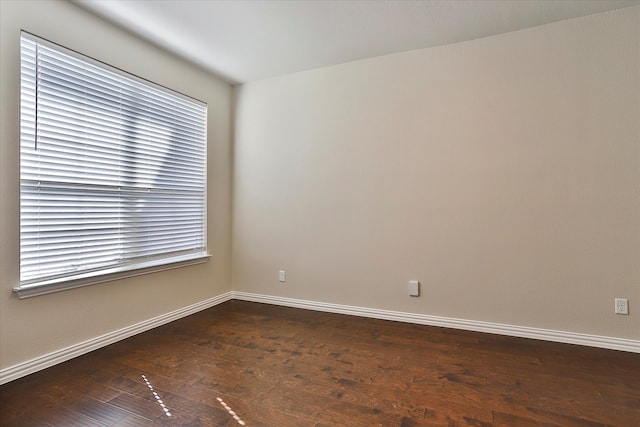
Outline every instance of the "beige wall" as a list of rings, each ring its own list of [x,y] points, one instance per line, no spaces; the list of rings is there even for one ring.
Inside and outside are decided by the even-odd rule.
[[[247,84],[236,89],[236,104],[232,270],[234,290],[317,301],[633,339],[640,337],[640,8],[636,7],[459,44],[386,56]],[[613,313],[614,297],[630,298],[631,315],[622,317]],[[408,298],[406,281],[419,278],[424,289],[421,298]],[[279,283],[277,271],[287,270],[287,283]]]
[[[96,18],[70,3],[54,1],[34,2],[14,2],[2,0],[0,4],[0,107],[0,189],[1,193],[0,226],[0,370],[5,368],[219,295],[230,290],[230,269],[231,87],[224,82]],[[208,103],[208,203],[209,207],[208,244],[213,257],[209,263],[18,301],[11,289],[18,284],[19,272],[19,149],[19,34],[20,28],[158,83],[195,97]]]

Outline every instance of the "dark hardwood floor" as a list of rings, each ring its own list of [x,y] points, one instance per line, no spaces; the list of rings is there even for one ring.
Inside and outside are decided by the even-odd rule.
[[[630,353],[370,319],[238,301],[231,301],[4,385],[0,387],[0,426],[139,426],[166,425],[181,426],[465,426],[640,426],[640,354]]]

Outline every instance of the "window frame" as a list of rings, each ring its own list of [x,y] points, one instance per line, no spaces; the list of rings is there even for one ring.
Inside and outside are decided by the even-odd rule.
[[[202,242],[201,250],[183,254],[179,254],[163,258],[150,258],[146,260],[142,258],[137,261],[121,263],[101,268],[80,270],[75,272],[62,274],[58,276],[52,275],[42,278],[23,280],[13,289],[19,298],[26,298],[101,283],[187,266],[208,262],[211,256],[208,251],[207,238],[207,185],[207,123],[208,115],[206,103],[135,75],[27,32],[22,30],[20,40],[21,44],[20,49],[21,58],[23,51],[22,42],[23,38],[63,52],[79,60],[108,71],[167,94],[201,105],[204,109],[203,115],[204,133],[201,147],[203,156],[202,167],[202,203],[203,207],[201,228]],[[20,203],[21,207],[20,216],[21,228],[20,235],[22,241],[22,227],[23,217],[22,210],[23,196],[22,173],[22,133],[23,119],[22,115],[23,97],[21,88],[20,117],[21,136],[20,141],[20,172],[21,176],[20,195]],[[23,80],[22,63],[21,59],[20,74],[21,87]],[[20,270],[22,279],[22,253],[20,259]],[[38,100],[32,105],[36,106]]]

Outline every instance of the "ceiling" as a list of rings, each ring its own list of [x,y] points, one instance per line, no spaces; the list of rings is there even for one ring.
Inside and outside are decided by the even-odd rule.
[[[71,0],[76,4],[218,75],[233,84],[240,83],[392,53],[465,41],[558,21],[640,4],[640,0],[432,0],[416,1],[364,0],[234,1],[216,0]]]

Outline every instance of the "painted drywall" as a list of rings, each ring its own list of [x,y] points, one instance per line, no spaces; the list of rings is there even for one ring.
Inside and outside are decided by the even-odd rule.
[[[231,87],[214,76],[184,62],[97,18],[67,1],[33,1],[17,2],[2,0],[0,4],[0,92],[0,187],[1,191],[0,230],[0,370],[214,297],[230,290]],[[165,86],[202,100],[208,104],[208,246],[212,257],[209,263],[22,300],[13,295],[12,288],[18,284],[19,271],[19,37],[21,28],[25,30]]]
[[[235,117],[232,266],[233,289],[242,292],[622,338],[640,339],[640,7],[634,7],[453,45],[391,55],[245,84],[235,89]],[[614,297],[630,298],[629,316],[614,315]],[[408,297],[407,281],[420,280],[423,294],[417,299]],[[278,270],[287,270],[287,282],[278,282]]]

